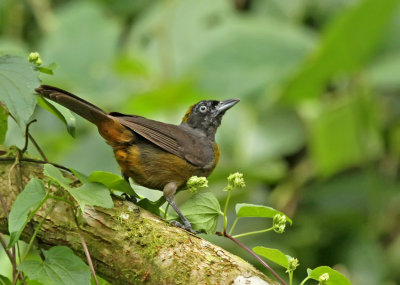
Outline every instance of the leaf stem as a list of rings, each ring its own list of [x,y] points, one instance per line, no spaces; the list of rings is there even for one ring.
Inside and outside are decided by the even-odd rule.
[[[36,213],[41,207],[47,201],[49,197],[49,193],[47,191],[46,195],[37,207],[32,211],[30,213],[24,223],[22,227],[21,228],[21,232],[23,231],[26,226],[30,221]]]
[[[72,202],[64,198],[67,196],[65,194],[63,197],[53,196],[55,195],[50,195],[49,198],[60,201],[70,204],[71,206],[75,206]]]
[[[224,210],[223,215],[223,230],[224,234],[226,232],[227,224],[227,215],[226,217],[227,210],[231,195],[232,191],[233,190],[228,190],[229,192],[225,202]]]
[[[249,253],[261,263],[265,268],[269,270],[276,279],[283,285],[287,285],[287,284],[271,267],[263,260],[256,254],[242,243],[236,239],[225,232],[221,233],[222,232],[218,232],[215,234],[222,236],[224,236],[231,240],[241,247]]]
[[[55,206],[55,202],[52,203],[52,204],[46,212],[44,216],[36,228],[34,233],[31,238],[29,243],[25,251],[25,253],[22,260],[25,260],[30,251],[34,241],[39,231],[49,214],[51,213]]]
[[[167,219],[169,206],[169,203],[167,203],[164,214],[164,219]]]
[[[300,284],[300,285],[304,285],[306,281],[310,279],[310,276],[307,276]]]
[[[255,231],[242,233],[242,234],[235,235],[232,237],[237,238],[247,236],[255,234],[258,234],[270,231],[274,229],[274,227],[270,227],[272,228],[269,228],[262,230]]]
[[[239,217],[236,217],[236,218],[229,232],[229,235],[232,235],[234,229],[239,219]]]
[[[289,277],[289,285],[292,285],[293,276],[293,272],[291,269],[288,273]]]

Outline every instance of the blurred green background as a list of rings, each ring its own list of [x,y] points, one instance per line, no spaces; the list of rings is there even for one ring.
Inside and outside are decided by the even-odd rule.
[[[55,61],[58,65],[54,76],[42,76],[43,82],[66,89],[108,110],[136,114],[171,123],[179,123],[188,106],[202,99],[240,98],[241,102],[226,114],[216,137],[222,150],[220,164],[210,178],[211,190],[223,201],[226,193],[222,191],[228,174],[237,171],[244,172],[248,187],[235,193],[233,201],[269,205],[283,211],[295,221],[282,236],[274,233],[243,238],[243,242],[250,247],[258,245],[277,248],[299,259],[301,266],[294,272],[298,281],[306,277],[306,267],[329,265],[346,274],[355,285],[400,284],[400,97],[400,9],[398,0],[320,0],[190,0],[150,1],[144,0],[98,1],[2,0],[0,4],[0,52],[26,56],[31,51],[38,51],[46,64]],[[76,139],[69,136],[61,122],[43,110],[36,110],[37,123],[30,130],[51,161],[75,168],[87,174],[96,169],[120,173],[111,151],[92,125],[78,117]],[[256,264],[247,254],[227,240],[212,236],[204,237]],[[23,146],[22,134],[10,119],[6,143]],[[236,232],[265,228],[266,220],[243,220]],[[0,275],[10,269],[5,258],[0,258]],[[177,198],[182,203],[190,194],[182,192]]]

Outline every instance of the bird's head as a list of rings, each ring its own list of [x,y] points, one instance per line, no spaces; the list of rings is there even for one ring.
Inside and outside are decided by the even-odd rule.
[[[239,99],[229,99],[224,101],[210,100],[204,100],[190,107],[183,118],[181,125],[185,125],[195,130],[204,133],[208,137],[214,141],[216,131],[219,126],[226,111],[232,107],[240,101]]]

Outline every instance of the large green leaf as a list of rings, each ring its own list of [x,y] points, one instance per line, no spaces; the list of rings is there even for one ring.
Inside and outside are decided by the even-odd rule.
[[[62,187],[67,188],[69,188],[71,183],[73,182],[72,180],[62,175],[61,171],[57,168],[54,166],[50,164],[45,164],[44,167],[44,174],[59,183]]]
[[[277,210],[267,206],[259,205],[244,203],[237,203],[235,207],[237,216],[238,218],[245,217],[258,217],[273,218],[276,214],[280,214],[286,216],[287,220],[290,224],[292,224],[292,220],[283,213]]]
[[[116,45],[119,33],[117,22],[115,18],[109,16],[106,11],[102,9],[101,5],[97,5],[93,2],[73,2],[65,3],[62,8],[57,10],[57,16],[54,20],[53,28],[40,40],[42,56],[46,58],[49,62],[54,61],[61,67],[57,71],[57,82],[62,84],[65,87],[79,86],[81,90],[97,91],[96,98],[101,100],[100,96],[109,95],[106,91],[112,91],[113,96],[117,96],[121,93],[118,92],[119,84],[115,82],[115,78],[113,74],[112,62],[114,58]],[[69,37],[73,37],[75,46],[80,48],[71,48]],[[91,91],[84,98],[90,101]],[[103,97],[103,102],[107,98]],[[55,80],[50,77],[49,80]]]
[[[159,216],[161,216],[161,213],[160,208],[166,201],[166,200],[164,196],[161,196],[158,200],[154,201],[149,200],[151,199],[145,198],[144,198],[137,202],[137,205]]]
[[[215,233],[218,221],[218,217],[221,211],[220,205],[215,195],[209,192],[204,193],[199,193],[194,195],[181,206],[179,207],[184,216],[189,220],[194,230],[204,231],[207,233]],[[174,213],[167,218],[171,219],[175,219],[178,217],[176,213]]]
[[[70,187],[71,180],[63,176],[59,169],[49,163],[44,166],[44,172],[46,176],[48,176],[60,184],[64,188],[76,199],[82,210],[84,210],[85,205],[93,205],[102,207],[107,208],[113,208],[113,202],[108,189],[103,185],[99,183],[89,182],[85,183],[84,182],[82,186],[75,188]]]
[[[8,115],[5,109],[3,109],[0,105],[0,144],[3,144],[5,139],[8,128]]]
[[[333,20],[325,30],[322,37],[321,44],[315,52],[311,54],[297,75],[288,84],[282,98],[286,102],[297,102],[318,97],[323,90],[324,86],[333,76],[345,73],[353,72],[360,68],[372,55],[379,43],[383,33],[386,28],[388,23],[400,2],[396,0],[377,1],[375,0],[365,0],[355,5],[353,5],[346,11]]]
[[[96,183],[88,182],[77,188],[67,188],[67,191],[76,199],[80,206],[83,212],[85,205],[89,205],[98,206],[105,208],[113,208],[113,202],[110,193],[109,189],[100,183]]]
[[[46,100],[40,96],[38,96],[38,105],[45,109],[54,115],[59,119],[66,125],[67,129],[67,130],[72,137],[75,137],[76,120],[74,116],[71,112],[71,111],[64,107],[54,102],[51,103]]]
[[[32,178],[21,193],[18,195],[16,200],[12,206],[9,216],[9,225],[10,239],[9,246],[12,246],[19,238],[24,228],[25,223],[26,224],[29,211],[34,209],[38,207],[45,197],[46,193],[43,182],[36,178]]]
[[[318,173],[323,175],[328,176],[363,162],[376,159],[381,155],[384,150],[383,140],[380,128],[378,103],[371,94],[356,95],[350,100],[346,99],[342,102],[321,107],[320,112],[315,116],[309,120],[309,145],[311,157]]]
[[[138,198],[138,196],[134,191],[130,185],[125,179],[120,176],[113,173],[102,171],[95,171],[90,174],[90,175],[88,179],[89,182],[97,182],[102,184],[106,186],[107,188],[120,191],[122,192]]]
[[[0,285],[12,285],[12,284],[11,280],[6,277],[2,275],[0,275]]]
[[[32,64],[29,63],[28,60],[20,57],[6,55],[1,57],[0,58],[0,100],[6,105],[10,112],[15,118],[19,126],[24,130],[27,123],[34,110],[36,103],[36,97],[34,94],[34,90],[40,83],[37,73],[34,69]]]
[[[194,73],[199,74],[200,87],[218,94],[227,94],[240,97],[256,92],[277,83],[286,78],[303,58],[311,48],[311,43],[310,38],[304,31],[280,22],[270,21],[262,21],[246,20],[242,20],[238,21],[233,21],[219,41],[194,63],[192,68]]]
[[[75,255],[71,249],[63,246],[56,246],[47,251],[43,251],[45,257],[45,261],[32,260],[28,260],[21,263],[17,268],[22,271],[32,280],[37,280],[47,285],[53,285],[90,284],[90,279],[91,273],[89,268],[80,258]]]
[[[272,248],[268,248],[260,246],[257,246],[252,249],[255,253],[260,255],[266,258],[283,267],[287,269],[289,265],[288,262],[288,256],[283,253],[277,249]]]
[[[351,285],[350,281],[342,274],[335,270],[327,266],[321,266],[312,270],[309,274],[309,276],[313,279],[318,281],[320,276],[325,273],[329,274],[329,278],[326,282],[325,284],[328,285]]]
[[[241,17],[234,12],[229,2],[220,0],[188,0],[178,1],[173,5],[162,1],[157,3],[158,7],[145,15],[146,19],[139,24],[132,35],[133,48],[138,49],[148,56],[148,60],[152,62],[154,66],[159,66],[159,62],[154,62],[160,46],[164,47],[164,36],[168,34],[168,50],[162,50],[168,64],[168,73],[180,75],[185,74],[194,75],[198,80],[202,90],[216,94],[229,94],[229,96],[241,96],[249,94],[285,78],[289,73],[303,58],[311,48],[313,42],[311,34],[295,25],[265,17],[261,20],[251,17]],[[155,33],[160,22],[164,33]],[[158,12],[164,10],[170,12],[168,17],[163,13]],[[180,97],[186,97],[185,93]]]

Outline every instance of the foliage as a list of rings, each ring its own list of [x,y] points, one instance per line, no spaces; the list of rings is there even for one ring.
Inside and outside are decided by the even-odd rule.
[[[46,193],[43,182],[36,178],[32,178],[30,182],[26,186],[24,190],[19,194],[14,204],[13,205],[9,215],[9,225],[10,241],[8,246],[11,247],[17,242],[24,228],[29,221],[32,216],[27,217],[31,209],[38,209],[43,203],[47,198]]]
[[[27,274],[31,280],[38,280],[44,284],[90,284],[90,268],[67,247],[61,246],[55,246],[48,250],[43,252],[45,258],[44,261],[31,260],[27,260],[20,264],[18,268],[20,270]]]
[[[57,62],[59,68],[53,77],[41,72],[42,81],[70,90],[109,110],[132,113],[177,124],[188,106],[204,98],[240,97],[241,102],[223,122],[216,138],[222,151],[220,162],[210,179],[210,189],[221,200],[224,195],[218,191],[229,173],[239,170],[246,175],[247,191],[231,191],[230,202],[269,205],[290,216],[295,222],[284,235],[250,235],[243,238],[248,245],[267,245],[300,257],[298,272],[305,272],[308,266],[328,264],[348,271],[353,284],[400,283],[400,238],[397,232],[400,144],[399,111],[400,54],[399,50],[400,8],[396,0],[378,1],[371,0],[351,1],[338,0],[316,1],[251,1],[250,9],[238,9],[229,1],[201,1],[191,0],[167,1],[57,1],[42,5],[35,1],[22,2],[6,0],[0,4],[0,55],[9,54],[26,56],[31,50],[38,50],[43,57],[43,63],[39,66],[19,58],[17,73],[37,87],[38,80],[24,75],[36,76],[48,62]],[[78,139],[72,140],[58,122],[40,108],[33,113],[40,123],[31,126],[31,132],[45,149],[50,161],[73,167],[86,174],[96,171],[120,172],[110,152],[94,129],[78,118],[75,126],[73,117],[60,111],[55,104],[49,107]],[[0,112],[0,142],[4,136],[6,145],[24,146],[24,126],[29,120],[36,102],[28,102],[24,109],[17,108],[20,129],[7,115],[4,111]],[[250,232],[269,218],[248,218],[242,217],[233,229],[240,234]],[[240,255],[245,254],[231,246],[229,240],[219,241],[208,235],[204,236]],[[0,102],[22,99],[8,97],[0,83]],[[0,67],[0,82],[13,75]],[[28,153],[39,156],[33,145],[28,144]],[[231,217],[236,212],[228,207],[224,216]],[[149,204],[157,196],[142,202]],[[30,92],[25,98],[35,98]],[[147,192],[138,190],[139,196]]]
[[[6,55],[0,58],[0,99],[8,108],[15,118],[20,127],[21,127],[23,130],[34,110],[36,103],[36,98],[32,96],[32,90],[39,85],[39,80],[32,65],[22,58],[19,57]]]

